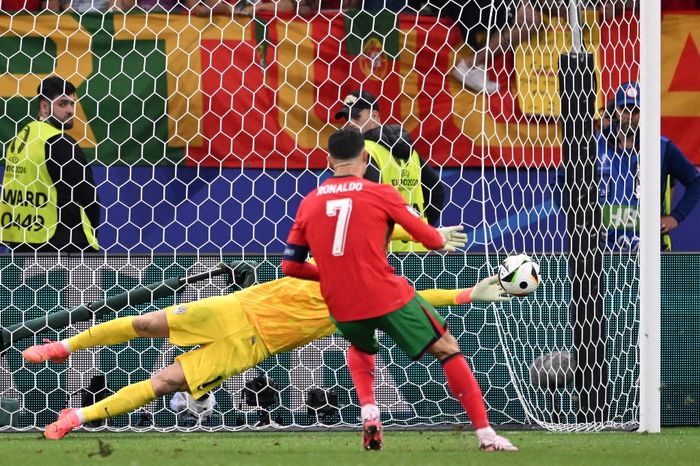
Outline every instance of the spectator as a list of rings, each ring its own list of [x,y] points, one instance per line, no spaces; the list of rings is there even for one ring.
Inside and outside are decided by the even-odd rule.
[[[399,125],[382,125],[377,98],[369,92],[356,90],[347,95],[340,110],[335,115],[335,120],[347,120],[347,125],[357,127],[363,134],[365,141],[365,148],[370,156],[365,178],[375,182],[390,184],[396,187],[408,204],[412,206],[429,224],[434,225],[438,223],[441,211],[444,205],[445,189],[437,174],[413,148],[412,137]],[[407,241],[391,241],[391,250],[395,252],[416,251],[426,251],[420,246]]]
[[[513,51],[521,43],[540,31],[544,16],[567,16],[567,9],[569,2],[561,0],[508,0],[494,3],[486,16],[482,15],[481,22],[492,31],[487,46],[477,51],[470,59],[461,59],[454,68],[452,73],[455,78],[462,82],[464,87],[476,92],[495,93],[499,91],[499,84],[489,78],[486,69],[487,60],[492,62],[497,56],[509,51]],[[639,0],[588,0],[579,4],[581,8],[599,7],[603,14],[603,19],[612,18],[621,14],[626,10],[639,10]],[[428,4],[445,4],[446,15],[458,21],[466,37],[465,22],[466,6],[458,7],[459,3],[454,0],[429,0]]]
[[[38,119],[25,126],[5,148],[5,166],[2,197],[0,201],[0,241],[16,252],[50,251],[79,252],[99,249],[94,229],[99,225],[100,208],[91,170],[81,149],[73,138],[63,132],[73,127],[75,100],[75,88],[71,83],[53,75],[43,80],[38,87],[39,113]]]
[[[489,17],[488,25],[491,29],[490,37],[486,47],[476,52],[471,59],[463,59],[456,65],[453,75],[462,82],[465,87],[477,92],[496,93],[499,89],[498,83],[489,79],[486,73],[486,62],[509,50],[514,50],[520,43],[536,33],[542,22],[542,12],[552,15],[561,14],[560,7],[551,5],[553,0],[511,0],[498,3]],[[495,24],[492,24],[491,18],[495,18]]]
[[[603,222],[608,229],[607,240],[608,248],[616,250],[636,250],[638,246],[638,178],[640,98],[638,83],[625,83],[616,91],[610,122],[597,137],[600,179],[600,200],[603,207]],[[661,136],[661,195],[662,215],[660,221],[663,250],[671,250],[670,232],[692,212],[700,198],[700,173],[671,141]],[[675,207],[671,207],[671,191],[676,181],[685,186],[685,193]]]

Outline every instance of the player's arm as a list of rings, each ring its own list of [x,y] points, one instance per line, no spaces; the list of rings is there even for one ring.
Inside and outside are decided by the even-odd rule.
[[[316,265],[305,260],[300,262],[297,258],[308,256],[308,248],[301,246],[289,243],[285,249],[282,264],[282,272],[287,276],[307,280],[319,281],[319,276],[318,269]]]
[[[509,301],[513,298],[506,293],[499,283],[497,276],[492,276],[484,279],[479,282],[472,288],[448,290],[444,289],[432,289],[417,291],[421,296],[434,307],[467,304],[474,302],[500,302]]]
[[[284,251],[282,263],[282,272],[288,276],[301,279],[319,281],[319,275],[317,266],[307,261],[309,250],[309,246],[306,240],[303,227],[302,228],[300,220],[303,204],[297,213],[297,218],[291,230],[287,241],[287,245]]]

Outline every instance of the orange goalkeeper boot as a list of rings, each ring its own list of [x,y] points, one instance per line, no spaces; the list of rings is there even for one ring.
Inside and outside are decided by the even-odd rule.
[[[61,411],[57,420],[53,423],[46,426],[44,433],[44,437],[51,440],[58,440],[63,438],[67,434],[81,425],[80,419],[77,413],[78,410],[73,408],[69,408]]]
[[[70,355],[70,351],[67,350],[61,342],[53,342],[48,339],[43,339],[44,344],[35,345],[28,348],[22,352],[23,359],[29,362],[37,364],[49,360],[54,363],[59,364],[65,362]]]

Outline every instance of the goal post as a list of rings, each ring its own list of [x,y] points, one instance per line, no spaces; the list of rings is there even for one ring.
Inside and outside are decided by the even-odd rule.
[[[661,64],[661,8],[658,0],[640,2],[640,67],[641,99],[643,110],[640,120],[640,151],[642,155],[640,170],[641,237],[640,250],[640,320],[639,341],[640,363],[640,390],[639,431],[652,433],[659,432],[661,425],[661,338],[660,257],[659,246],[661,242],[658,218],[660,218],[660,149],[661,81],[660,76]]]

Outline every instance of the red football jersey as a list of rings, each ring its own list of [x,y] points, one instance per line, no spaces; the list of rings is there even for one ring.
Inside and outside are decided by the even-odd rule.
[[[305,198],[300,205],[294,225],[289,235],[288,244],[309,248],[319,269],[321,291],[333,318],[341,322],[360,320],[380,316],[401,308],[414,297],[415,292],[405,278],[396,276],[386,257],[388,243],[395,223],[402,225],[413,237],[430,249],[437,249],[443,246],[445,240],[438,231],[424,222],[414,210],[408,206],[396,189],[389,185],[376,183],[352,176],[330,178]]]

